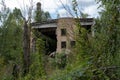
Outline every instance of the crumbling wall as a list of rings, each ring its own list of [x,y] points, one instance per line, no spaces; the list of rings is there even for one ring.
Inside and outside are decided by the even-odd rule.
[[[57,42],[57,52],[59,52],[59,53],[63,51],[61,50],[69,50],[71,46],[70,43],[71,41],[75,41],[75,22],[73,18],[60,18],[59,20],[58,18],[57,30],[56,28]],[[62,35],[62,33],[61,29],[66,29],[66,34],[64,35]],[[66,42],[66,48],[62,48],[62,42]]]

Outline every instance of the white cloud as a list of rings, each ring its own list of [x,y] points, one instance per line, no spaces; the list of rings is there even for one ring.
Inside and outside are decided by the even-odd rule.
[[[72,17],[65,9],[61,9],[57,12],[60,14],[60,17]]]
[[[5,0],[6,6],[12,9],[16,8],[14,7],[21,8],[25,7],[30,6],[30,4],[29,0]]]
[[[63,4],[65,5],[69,5],[70,7],[71,3],[70,4],[71,0],[37,0],[33,0],[34,2],[34,9],[36,7],[36,3],[39,2],[41,2],[42,6],[42,9],[45,11],[49,11],[51,15],[57,15],[59,13],[61,17],[69,17],[68,11],[67,13],[62,6],[62,5],[60,1],[62,1]],[[96,5],[94,0],[77,0],[81,3],[79,4],[82,8],[84,13],[88,13],[91,17],[97,17],[95,16],[99,14],[97,14],[98,9],[97,11],[97,5]],[[25,9],[22,7],[24,6],[23,3],[24,1],[25,5],[26,5],[30,6],[29,1],[30,0],[4,0],[6,1],[6,5],[12,9],[14,9],[14,7]],[[89,5],[89,6],[86,5],[90,4]]]
[[[58,7],[55,3],[54,0],[43,0],[41,1],[42,7],[42,9],[45,11],[49,11],[50,13],[54,13]]]
[[[63,5],[61,4],[62,2],[64,6],[65,5],[67,4],[67,0],[42,0],[40,1],[42,4],[42,9],[46,11],[49,11],[51,13],[55,13],[57,10],[58,9]]]
[[[99,6],[96,5],[91,5],[93,6],[85,7],[83,11],[83,12],[89,14],[91,18],[92,17],[97,17],[98,15],[98,11],[100,11],[97,7]]]

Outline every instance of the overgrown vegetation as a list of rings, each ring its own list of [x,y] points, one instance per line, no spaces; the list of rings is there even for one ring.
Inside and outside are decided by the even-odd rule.
[[[87,35],[88,34],[87,30],[86,30],[80,26],[80,25],[77,21],[78,32],[76,33],[81,33],[77,35],[76,51],[76,56],[75,63],[71,63],[72,67],[68,66],[70,68],[68,71],[67,67],[60,73],[51,78],[51,80],[119,80],[120,78],[120,72],[119,74],[120,69],[120,65],[119,61],[120,55],[120,40],[119,42],[120,36],[120,14],[119,7],[120,1],[118,0],[114,1],[110,0],[109,1],[103,0],[98,0],[96,1],[101,2],[101,6],[105,8],[104,9],[100,14],[100,17],[96,19],[96,24],[94,25],[95,35],[94,37],[89,39]],[[75,3],[73,8],[75,12],[76,16],[77,14],[77,8],[76,10],[77,5],[76,0],[73,0],[74,4]],[[74,65],[76,66],[73,66]]]
[[[86,29],[82,28],[80,22],[76,21],[77,30],[76,31],[76,45],[71,54],[67,55],[66,56],[65,52],[56,54],[56,58],[51,58],[47,56],[45,56],[45,43],[37,32],[34,35],[36,39],[36,47],[37,49],[35,53],[31,53],[30,56],[30,64],[28,73],[25,74],[27,75],[22,75],[24,74],[23,65],[24,65],[23,60],[23,45],[22,47],[23,39],[23,30],[22,25],[23,27],[24,21],[22,15],[21,10],[16,8],[12,11],[11,11],[5,6],[4,1],[2,2],[3,6],[3,10],[0,11],[0,63],[0,80],[119,80],[120,78],[120,60],[119,62],[120,56],[120,0],[95,0],[99,3],[100,1],[101,7],[105,8],[100,12],[100,17],[96,19],[95,20],[96,24],[92,27],[94,27],[95,34],[94,37],[90,38],[88,36],[88,32]],[[45,12],[47,13],[42,12],[42,13],[38,10],[36,13],[35,21],[38,22],[46,20],[50,17],[49,13]],[[73,9],[75,12],[77,18],[77,4],[76,0],[73,0]],[[41,18],[41,14],[43,14],[44,13],[44,17]]]

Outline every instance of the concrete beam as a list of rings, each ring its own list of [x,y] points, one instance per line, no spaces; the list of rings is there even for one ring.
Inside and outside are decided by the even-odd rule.
[[[50,23],[48,24],[44,24],[33,26],[31,27],[34,28],[57,28],[57,23]]]

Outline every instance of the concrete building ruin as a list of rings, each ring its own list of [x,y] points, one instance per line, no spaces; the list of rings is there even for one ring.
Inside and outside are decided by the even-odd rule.
[[[46,42],[46,47],[47,47],[50,49],[46,52],[50,51],[48,52],[51,53],[55,51],[60,53],[61,52],[64,50],[70,50],[70,48],[72,48],[75,44],[75,35],[76,27],[76,23],[74,18],[70,18],[66,17],[67,18],[62,18],[49,20],[44,22],[38,23],[32,23],[32,28],[36,29],[37,30],[43,35],[49,38],[55,42],[54,44],[49,42],[50,41],[45,40]],[[93,30],[92,32],[92,27],[94,23],[94,22],[93,18],[81,18],[83,19],[79,19],[79,21],[82,27],[90,31],[90,35],[93,36],[94,34]],[[50,46],[47,46],[48,45]]]
[[[32,23],[32,28],[36,30],[45,37],[44,39],[45,43],[46,53],[58,52],[60,53],[64,50],[68,50],[69,51],[75,44],[75,33],[77,28],[76,27],[76,19],[74,18],[67,17],[65,18],[53,19],[45,21],[41,21]],[[77,19],[79,23],[80,21],[81,26],[90,31],[90,35],[94,35],[94,32],[92,31],[92,27],[94,24],[94,22],[93,18],[81,18],[83,19]],[[41,11],[41,3],[37,3],[37,10]],[[35,42],[33,38],[32,44],[34,50],[35,48],[35,44],[34,46]]]

